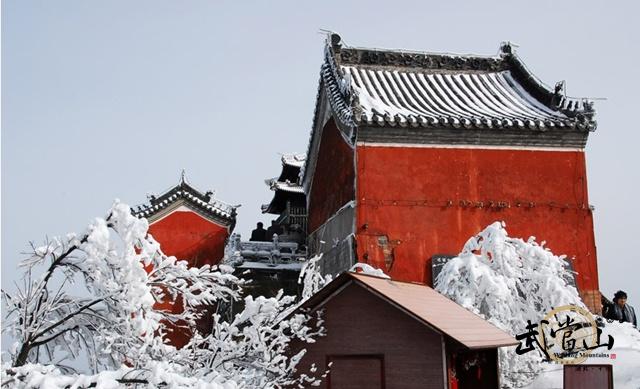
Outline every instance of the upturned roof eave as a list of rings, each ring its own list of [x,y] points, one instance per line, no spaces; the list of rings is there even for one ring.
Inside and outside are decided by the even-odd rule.
[[[183,175],[179,184],[162,193],[159,197],[154,196],[150,196],[148,204],[139,205],[134,209],[132,209],[132,214],[138,217],[152,218],[178,201],[183,201],[189,204],[191,208],[199,212],[204,216],[228,226],[235,226],[237,207],[233,206],[216,199],[212,199],[210,191],[204,194],[187,183]]]

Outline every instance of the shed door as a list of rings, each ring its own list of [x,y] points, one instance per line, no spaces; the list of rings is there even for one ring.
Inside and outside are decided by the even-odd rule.
[[[384,389],[384,359],[382,355],[334,355],[327,357],[327,363],[331,363],[330,373],[327,379],[327,389]]]
[[[612,365],[587,365],[579,364],[577,365],[564,365],[564,389],[613,389]]]

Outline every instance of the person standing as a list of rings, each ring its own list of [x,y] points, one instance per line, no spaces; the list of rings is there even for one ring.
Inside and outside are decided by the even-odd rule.
[[[634,309],[633,307],[626,303],[627,299],[627,294],[623,291],[620,290],[615,293],[613,300],[613,304],[606,309],[605,318],[612,320],[617,320],[621,322],[628,322],[632,324],[637,327],[637,320]]]
[[[250,241],[267,241],[267,231],[263,228],[263,224],[262,222],[258,222],[257,224],[257,228],[253,230],[251,236]]]
[[[266,232],[266,236],[267,240],[272,240],[274,234],[279,235],[283,234],[282,228],[278,225],[276,224],[275,220],[271,220],[271,226],[267,228]]]

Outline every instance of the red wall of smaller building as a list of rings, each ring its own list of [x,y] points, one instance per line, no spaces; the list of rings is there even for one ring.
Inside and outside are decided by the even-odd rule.
[[[329,120],[323,129],[316,167],[313,178],[309,204],[308,231],[313,232],[324,223],[338,210],[345,204],[354,199],[355,194],[354,183],[355,178],[354,163],[354,151],[342,136],[333,120]]]
[[[216,266],[223,257],[226,241],[229,235],[228,228],[217,224],[193,212],[185,211],[175,211],[167,216],[150,224],[149,232],[160,245],[162,250],[165,254],[174,256],[181,260],[185,260],[193,267],[200,267],[207,264]],[[188,330],[172,325],[168,325],[168,337],[172,345],[179,348],[184,346],[192,336]],[[175,303],[165,302],[159,302],[154,305],[155,309],[178,313],[182,311],[182,304],[179,299]],[[205,315],[198,326],[205,333],[210,327],[210,316]]]
[[[225,244],[229,234],[228,228],[217,224],[193,212],[183,211],[175,211],[167,216],[150,224],[149,233],[159,242],[164,253],[168,255],[172,255],[182,260],[186,260],[190,265],[199,267],[206,264],[215,265],[223,258]]]
[[[495,221],[505,221],[510,236],[526,238],[535,236],[538,242],[547,241],[547,246],[557,255],[566,254],[578,273],[577,284],[587,305],[594,310],[599,310],[597,266],[592,213],[588,205],[585,160],[583,151],[545,151],[415,147],[368,147],[359,145],[357,149],[357,250],[358,258],[388,271],[393,279],[431,283],[431,257],[436,254],[458,255],[467,240]]]

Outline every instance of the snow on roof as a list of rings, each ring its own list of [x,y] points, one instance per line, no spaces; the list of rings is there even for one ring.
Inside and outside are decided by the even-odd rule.
[[[537,101],[520,86],[509,71],[486,73],[442,73],[428,74],[403,70],[374,70],[352,66],[346,66],[341,68],[352,80],[351,87],[359,100],[360,113],[355,116],[356,122],[365,122],[369,124],[382,124],[386,122],[405,123],[414,126],[423,125],[450,124],[455,127],[497,127],[540,128],[556,126],[571,126],[570,118],[560,112],[554,111]]]
[[[279,181],[276,177],[271,179],[266,179],[265,182],[266,185],[269,186],[272,191],[276,191],[279,190],[287,192],[304,194],[304,188],[300,184],[288,181],[289,180]]]
[[[284,165],[286,165],[294,167],[300,168],[304,165],[306,158],[306,154],[302,153],[283,153],[281,158],[283,166]]]
[[[292,183],[288,181],[282,182],[278,181],[274,181],[271,186],[272,190],[281,190],[286,192],[299,193],[304,194],[304,190],[302,186],[296,183]]]
[[[331,34],[321,72],[323,82],[333,108],[344,122],[353,125],[431,127],[438,126],[458,128],[506,128],[544,130],[550,127],[573,128],[584,130],[594,130],[596,126],[592,104],[585,100],[565,98],[562,83],[557,84],[555,90],[550,90],[529,72],[508,43],[501,45],[499,56],[493,57],[466,55],[438,54],[391,50],[369,49],[342,47],[338,34]]]
[[[227,224],[235,224],[235,219],[237,206],[233,206],[215,198],[212,191],[203,193],[189,184],[183,172],[179,183],[175,186],[167,190],[160,195],[149,195],[149,204],[140,205],[132,212],[135,216],[148,218],[152,217],[173,204],[180,200],[184,201],[205,215],[224,222]]]
[[[309,299],[302,307],[313,308],[327,299],[333,297],[347,282],[352,281],[372,292],[396,306],[425,325],[432,327],[471,349],[491,348],[516,345],[518,343],[512,336],[454,302],[426,285],[402,282],[357,273],[345,272]]]

